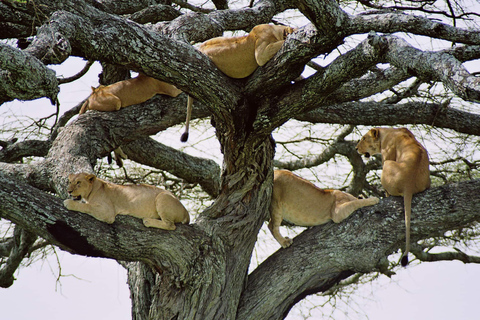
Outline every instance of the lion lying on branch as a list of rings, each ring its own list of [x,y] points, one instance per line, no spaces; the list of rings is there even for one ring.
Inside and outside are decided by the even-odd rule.
[[[75,199],[66,199],[64,202],[65,207],[70,210],[86,213],[101,221],[106,222],[110,224],[114,222],[117,215],[129,215],[143,219],[144,226],[170,230],[176,230],[176,223],[188,224],[190,220],[188,212],[182,204],[171,192],[149,185],[119,185],[107,182],[98,178],[94,174],[80,173],[68,175],[69,183],[67,191]]]
[[[275,25],[262,24],[254,27],[248,35],[235,37],[219,37],[213,38],[204,42],[199,46],[199,50],[210,58],[220,71],[232,78],[238,79],[247,77],[253,73],[258,67],[264,65],[279,51],[285,40],[288,34],[294,33],[292,27]],[[183,142],[187,141],[189,132],[189,124],[191,117],[193,99],[188,95],[187,108],[187,115],[185,127],[185,131],[182,135],[181,140]]]
[[[157,94],[163,94],[173,97],[177,97],[182,91],[172,85],[156,79],[140,74],[137,77],[117,82],[107,86],[101,85],[96,88],[92,87],[92,93],[84,103],[81,108],[79,114],[84,114],[87,110],[110,111],[116,111],[122,108],[144,102],[150,99]]]

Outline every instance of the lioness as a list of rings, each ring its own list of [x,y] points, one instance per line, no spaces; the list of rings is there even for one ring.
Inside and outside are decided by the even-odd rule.
[[[110,111],[116,111],[124,107],[145,102],[157,94],[162,94],[174,97],[178,96],[182,91],[172,85],[144,75],[140,73],[137,77],[117,82],[107,86],[101,85],[96,88],[92,87],[92,93],[82,106],[79,114],[84,114],[87,110]]]
[[[268,226],[272,234],[284,249],[288,247],[293,243],[292,239],[283,237],[280,233],[279,228],[283,220],[298,226],[308,227],[323,224],[331,220],[338,223],[345,219],[352,213],[359,208],[376,204],[379,202],[379,198],[373,197],[366,199],[358,199],[347,193],[338,190],[320,189],[310,182],[297,176],[288,170],[274,170],[274,176],[273,193],[270,208],[270,221]]]
[[[423,191],[430,187],[429,157],[425,148],[417,141],[412,133],[407,128],[373,128],[364,135],[356,147],[357,151],[367,157],[374,154],[382,154],[383,169],[381,177],[381,182],[388,195],[399,196],[404,196],[404,202],[406,233],[406,246],[400,263],[405,267],[408,263],[408,254],[410,247],[410,227],[411,203],[413,194]]]
[[[176,230],[175,223],[189,224],[189,215],[186,209],[176,197],[170,192],[153,186],[145,185],[119,185],[107,182],[98,178],[94,174],[80,173],[78,174],[70,174],[68,178],[70,182],[67,191],[75,199],[68,199],[63,202],[67,209],[86,213],[101,221],[109,223],[113,223],[115,219],[116,215],[129,215],[143,219],[144,226],[158,228],[168,230]]]
[[[279,50],[283,44],[288,34],[293,33],[294,29],[290,27],[276,25],[262,24],[254,27],[248,35],[233,37],[219,37],[213,38],[202,43],[199,47],[199,51],[207,55],[220,70],[229,77],[238,79],[247,77],[253,73],[258,67],[266,64]],[[181,138],[182,143],[187,141],[193,101],[189,95],[187,103],[187,114],[185,130]]]

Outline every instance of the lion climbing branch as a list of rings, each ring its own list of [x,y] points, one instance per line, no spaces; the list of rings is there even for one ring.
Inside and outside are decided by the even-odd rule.
[[[381,200],[379,204],[358,210],[343,222],[339,224],[330,223],[308,229],[295,238],[291,247],[279,250],[268,258],[250,274],[240,305],[239,313],[247,319],[262,319],[279,318],[286,313],[298,299],[310,294],[326,291],[339,281],[357,273],[384,272],[391,275],[387,258],[402,246],[404,239],[403,202],[400,197],[389,197]],[[480,220],[480,196],[478,192],[480,179],[433,188],[414,196],[412,210],[412,236],[413,242],[437,236],[442,236],[445,232],[471,226]],[[298,270],[299,265],[305,266],[301,272],[285,272],[285,270]],[[416,251],[420,259],[429,255]],[[472,258],[469,262],[477,263],[478,259]],[[448,260],[452,257],[442,256]],[[281,306],[269,308],[265,306]]]

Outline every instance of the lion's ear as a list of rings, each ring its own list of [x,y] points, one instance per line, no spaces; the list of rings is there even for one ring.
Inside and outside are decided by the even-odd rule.
[[[85,178],[88,182],[93,183],[96,178],[97,177],[93,174],[88,174]]]
[[[374,128],[370,130],[371,132],[372,137],[376,139],[378,139],[380,134],[380,130],[378,128]]]

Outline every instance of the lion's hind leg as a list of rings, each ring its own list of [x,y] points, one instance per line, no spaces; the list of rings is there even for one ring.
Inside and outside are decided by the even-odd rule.
[[[175,224],[174,223],[170,221],[166,221],[153,218],[145,218],[144,217],[143,222],[146,227],[152,227],[167,230],[175,230],[176,228]]]
[[[334,211],[332,214],[332,219],[335,223],[339,223],[348,217],[352,213],[358,209],[367,206],[375,205],[379,202],[379,198],[373,197],[366,199],[358,199],[349,194],[339,191],[335,194],[336,200]]]

